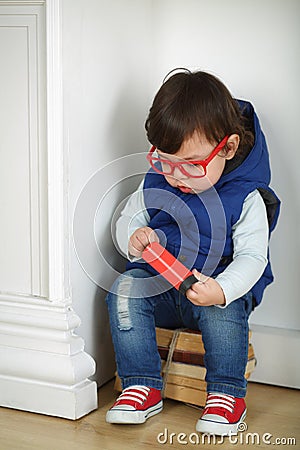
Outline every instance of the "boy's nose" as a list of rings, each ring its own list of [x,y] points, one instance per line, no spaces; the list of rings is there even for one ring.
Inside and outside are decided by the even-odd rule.
[[[180,167],[175,167],[174,172],[174,174],[173,174],[176,179],[181,180],[185,179],[185,180],[189,178],[189,177],[182,172],[179,168]]]

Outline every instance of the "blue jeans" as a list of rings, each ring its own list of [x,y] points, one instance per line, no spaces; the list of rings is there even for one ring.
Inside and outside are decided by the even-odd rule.
[[[155,277],[144,269],[132,269],[118,277],[106,299],[109,312],[111,331],[116,357],[117,370],[124,388],[137,384],[146,385],[153,388],[162,389],[163,384],[161,374],[161,360],[157,349],[155,326],[173,329],[183,327],[196,330],[201,330],[205,351],[204,359],[206,370],[207,391],[224,393],[238,397],[245,397],[247,382],[244,376],[248,357],[248,318],[252,309],[252,294],[248,293],[239,299],[234,301],[225,308],[221,308],[214,306],[197,306],[191,303],[188,299],[173,288],[166,290],[156,288],[159,284],[164,282],[161,277]],[[158,293],[152,296],[148,294],[152,282],[153,291]]]

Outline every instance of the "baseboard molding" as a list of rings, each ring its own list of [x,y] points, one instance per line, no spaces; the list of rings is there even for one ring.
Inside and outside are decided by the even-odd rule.
[[[300,388],[300,361],[299,357],[300,339],[300,331],[251,324],[252,336],[251,342],[253,343],[255,354],[257,358],[257,366],[255,370],[251,375],[250,381],[258,382],[275,385],[293,388]]]
[[[74,329],[80,324],[80,320],[68,302],[61,302],[53,303],[44,299],[0,295],[0,406],[13,408],[71,419],[77,419],[97,408],[97,384],[89,379],[95,372],[95,363],[92,357],[84,351],[84,342],[82,338],[75,335]]]
[[[65,386],[52,383],[42,383],[35,380],[1,376],[0,374],[0,392],[1,406],[21,410],[48,415],[74,420],[78,419],[97,408],[97,383],[86,380],[74,386]]]

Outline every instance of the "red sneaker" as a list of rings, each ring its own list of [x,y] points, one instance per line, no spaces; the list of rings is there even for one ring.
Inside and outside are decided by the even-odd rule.
[[[227,394],[217,393],[208,393],[205,408],[201,417],[196,424],[196,430],[203,433],[219,435],[224,435],[237,434],[240,423],[246,418],[246,406],[244,398],[236,398]]]
[[[161,391],[156,389],[147,387],[148,386],[134,385],[136,386],[131,386],[123,390],[121,395],[117,399],[106,415],[106,422],[110,423],[129,424],[138,424],[143,423],[150,417],[161,412],[163,408],[163,404],[161,396]]]

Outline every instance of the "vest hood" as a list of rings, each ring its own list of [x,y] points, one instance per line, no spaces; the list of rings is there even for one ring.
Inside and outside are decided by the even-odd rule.
[[[227,161],[224,172],[219,181],[216,183],[215,188],[218,189],[225,184],[235,181],[250,183],[254,183],[259,187],[265,187],[269,185],[271,176],[270,172],[269,157],[268,151],[264,134],[262,130],[257,116],[251,103],[242,100],[238,100],[243,115],[251,126],[255,139],[254,145],[246,155],[241,155],[241,157],[237,151],[236,157],[231,160]]]

